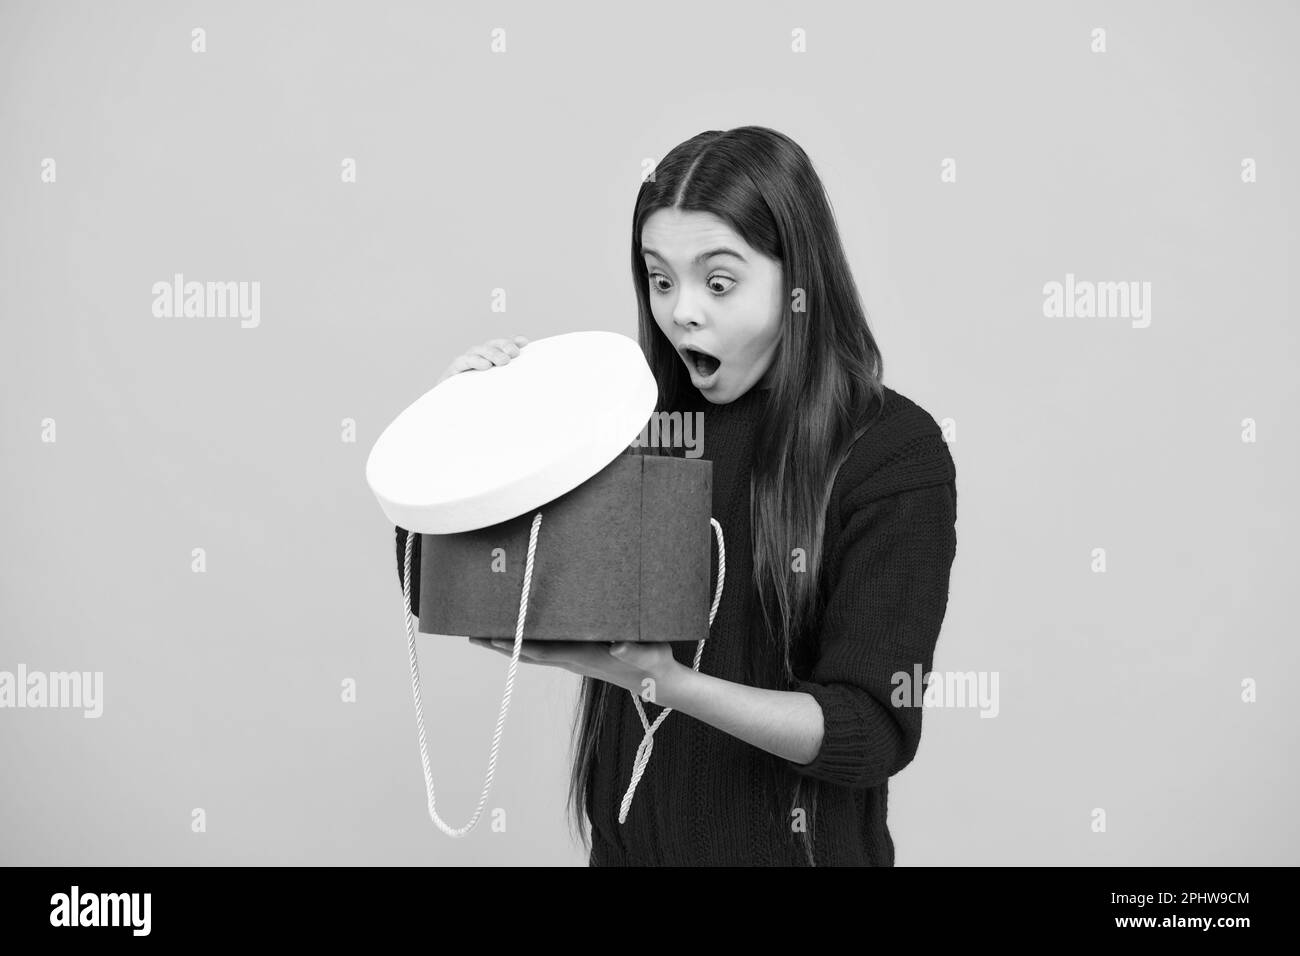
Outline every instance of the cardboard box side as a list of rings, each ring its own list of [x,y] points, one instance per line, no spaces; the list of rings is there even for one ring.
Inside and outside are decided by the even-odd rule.
[[[639,510],[630,503],[640,499],[640,464],[624,455],[582,485],[537,510],[543,515],[539,531],[523,638],[531,640],[637,640],[639,603]],[[514,639],[533,514],[529,513],[491,527],[449,535],[429,535],[422,538],[421,632]]]
[[[710,558],[713,536],[710,520],[712,508],[712,463],[704,459],[687,459],[663,456],[643,456],[641,560],[640,590],[642,599],[639,627],[642,641],[698,641],[708,636],[708,610],[712,599]]]

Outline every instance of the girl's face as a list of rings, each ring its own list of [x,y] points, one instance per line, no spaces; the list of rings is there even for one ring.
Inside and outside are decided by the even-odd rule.
[[[772,363],[779,335],[783,303],[782,265],[751,248],[721,219],[709,213],[660,208],[645,221],[641,241],[649,282],[649,297],[655,321],[676,351],[689,373],[692,383],[708,401],[717,404],[730,403],[764,380]]]

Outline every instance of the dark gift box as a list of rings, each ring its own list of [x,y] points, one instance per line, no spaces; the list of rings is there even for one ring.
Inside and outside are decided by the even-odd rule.
[[[390,523],[407,530],[403,579],[405,615],[412,688],[429,815],[444,834],[460,838],[475,828],[489,794],[519,657],[512,653],[482,792],[470,822],[455,829],[438,815],[423,718],[419,660],[410,604],[419,603],[419,632],[476,637],[606,642],[696,641],[695,670],[726,580],[722,527],[711,516],[711,462],[632,452],[630,444],[657,407],[658,385],[637,342],[614,332],[570,332],[530,342],[507,364],[450,375],[408,407],[381,433],[366,462],[366,480]],[[622,823],[653,750],[654,731],[673,710],[665,707],[651,724],[635,691],[629,690],[646,730],[618,814]],[[717,582],[711,582],[711,548],[717,536]],[[415,581],[414,543],[420,544],[420,573]]]
[[[627,452],[567,494],[512,519],[483,528],[451,534],[420,535],[419,632],[432,634],[515,639],[530,533],[536,513],[541,512],[523,637],[527,640],[638,641],[698,641],[707,638],[713,586],[710,571],[712,539],[711,461]]]

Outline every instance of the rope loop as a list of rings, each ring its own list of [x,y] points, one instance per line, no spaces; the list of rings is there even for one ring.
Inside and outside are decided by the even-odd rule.
[[[618,820],[621,825],[625,822],[636,788],[645,772],[653,749],[653,734],[672,710],[671,706],[663,709],[652,725],[648,720],[638,694],[634,690],[630,692],[645,732],[636,754],[629,786],[621,802]],[[718,573],[714,596],[709,615],[709,627],[711,628],[717,612],[722,594],[725,575],[725,546],[721,525],[716,519],[710,518],[718,549]],[[698,642],[692,669],[698,673],[707,635]]]
[[[437,813],[423,717],[421,684],[415,636],[412,625],[410,576],[415,532],[408,532],[406,543],[403,590],[405,605],[405,616],[420,753],[426,787],[428,813],[441,832],[451,837],[463,837],[476,826],[491,789],[503,730],[511,699],[522,643],[539,529],[543,516],[539,511],[534,517],[531,527],[513,649],[507,673],[503,698],[492,740],[486,776],[478,803],[469,822],[460,828],[452,828]]]
[[[453,827],[442,819],[437,812],[423,714],[421,682],[411,604],[411,569],[415,532],[407,532],[403,584],[405,617],[420,754],[426,789],[428,813],[435,824],[444,834],[454,838],[463,837],[476,826],[491,790],[504,727],[510,704],[522,643],[542,514],[537,512],[531,526],[513,648],[507,673],[501,706],[492,739],[485,779],[477,805],[468,823],[460,827]],[[645,732],[636,754],[631,781],[620,806],[619,823],[625,822],[636,788],[644,773],[653,750],[654,733],[673,708],[665,708],[651,725],[647,718],[638,694],[630,691]],[[722,529],[718,521],[710,518],[718,549],[718,575],[709,616],[709,628],[713,625],[722,595],[725,575],[725,549]],[[707,635],[698,642],[692,669],[698,671]]]

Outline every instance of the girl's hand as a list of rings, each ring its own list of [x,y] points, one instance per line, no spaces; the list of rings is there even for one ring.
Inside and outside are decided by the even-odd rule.
[[[579,675],[603,680],[634,693],[651,703],[663,700],[664,687],[687,666],[675,660],[670,646],[664,642],[633,642],[551,641],[525,640],[521,643],[520,660],[565,669]],[[510,639],[469,638],[471,643],[498,651],[508,658],[512,655],[514,642]]]
[[[464,371],[489,368],[495,365],[504,365],[520,354],[520,349],[529,342],[525,336],[515,336],[511,339],[502,338],[493,339],[481,345],[472,347],[463,354],[455,358],[439,378],[437,384],[454,375]]]

